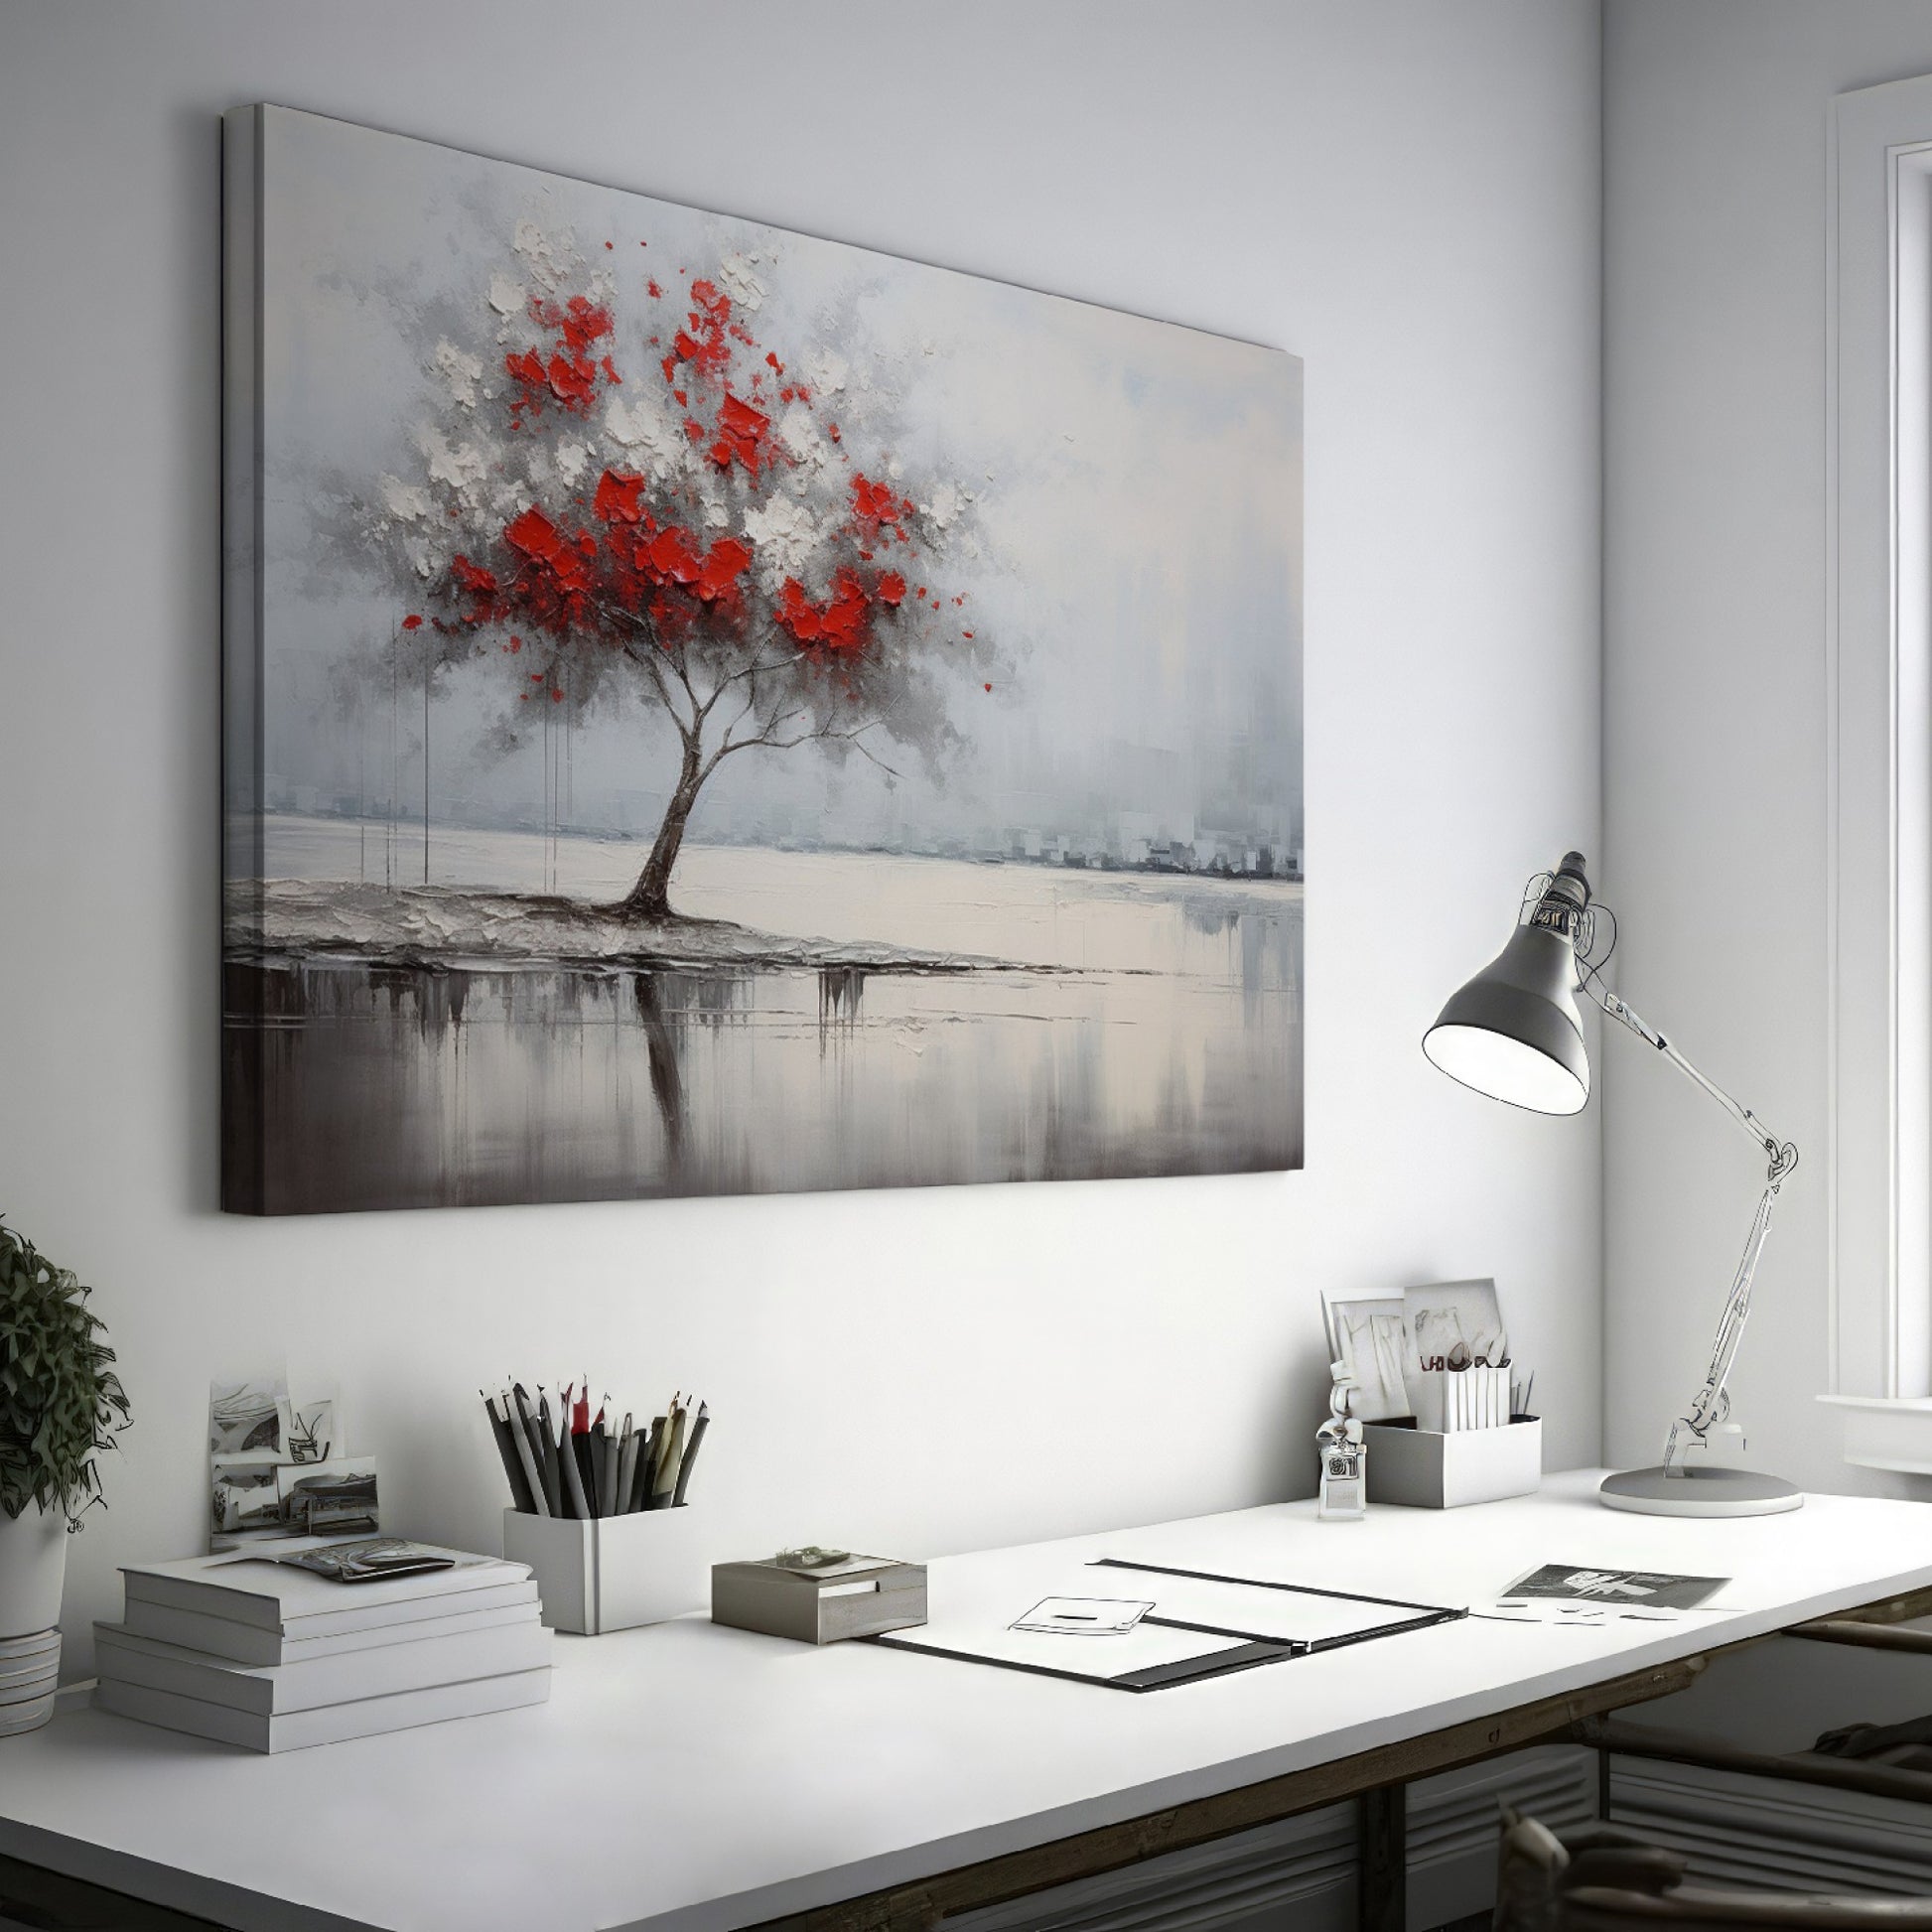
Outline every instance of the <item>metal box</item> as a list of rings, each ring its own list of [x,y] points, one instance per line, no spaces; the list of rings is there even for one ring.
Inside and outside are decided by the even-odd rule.
[[[1532,1493],[1541,1486],[1541,1418],[1517,1417],[1508,1426],[1441,1433],[1419,1429],[1408,1419],[1364,1425],[1368,1501],[1434,1508],[1455,1507]]]
[[[506,1508],[503,1521],[503,1554],[508,1560],[528,1565],[540,1589],[542,1623],[564,1632],[596,1634],[661,1621],[705,1607],[704,1552],[696,1512],[685,1506],[587,1520],[535,1516]]]
[[[714,1565],[712,1572],[712,1621],[809,1643],[820,1644],[923,1624],[927,1614],[927,1582],[925,1566],[862,1556],[822,1573],[788,1568],[771,1560]]]

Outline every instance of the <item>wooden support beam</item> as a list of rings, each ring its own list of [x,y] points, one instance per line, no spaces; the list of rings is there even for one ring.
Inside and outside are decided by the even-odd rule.
[[[1784,1634],[1796,1638],[1910,1654],[1932,1655],[1932,1632],[1904,1628],[1847,1617],[1819,1620],[1794,1626]]]
[[[1932,1588],[1926,1588],[1847,1610],[1826,1621],[1854,1621],[1864,1624],[1883,1625],[1894,1624],[1932,1616]]]
[[[1357,1895],[1357,1932],[1407,1932],[1407,1844],[1406,1785],[1396,1784],[1365,1790],[1358,1799]]]
[[[1701,1654],[1656,1665],[1591,1686],[1162,1811],[1009,1854],[858,1898],[764,1922],[757,1932],[929,1932],[946,1916],[1024,1896],[1406,1781],[1570,1734],[1590,1716],[1681,1692],[1697,1680],[1709,1660]]]
[[[1595,1716],[1572,1727],[1570,1738],[1611,1753],[1859,1792],[1932,1805],[1932,1774],[1805,1752],[1782,1754],[1753,1752],[1708,1736],[1662,1728],[1618,1724]]]

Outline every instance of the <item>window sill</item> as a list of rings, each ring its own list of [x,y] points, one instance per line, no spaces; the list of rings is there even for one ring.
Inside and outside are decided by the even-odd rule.
[[[1843,1459],[1855,1465],[1895,1472],[1932,1474],[1932,1399],[1821,1395],[1817,1401],[1844,1414]]]

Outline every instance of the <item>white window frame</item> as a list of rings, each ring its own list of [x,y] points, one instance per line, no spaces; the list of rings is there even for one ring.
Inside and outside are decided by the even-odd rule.
[[[1841,95],[1834,101],[1828,202],[1827,677],[1829,788],[1828,1399],[1846,1411],[1848,1459],[1877,1467],[1932,1470],[1932,75]]]

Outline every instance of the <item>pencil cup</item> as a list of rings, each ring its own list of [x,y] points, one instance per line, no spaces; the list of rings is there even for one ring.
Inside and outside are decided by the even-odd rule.
[[[539,1587],[542,1623],[560,1631],[593,1635],[666,1620],[709,1605],[709,1569],[696,1510],[682,1506],[592,1520],[542,1517],[505,1509],[503,1521],[503,1554],[508,1560],[528,1565]]]

